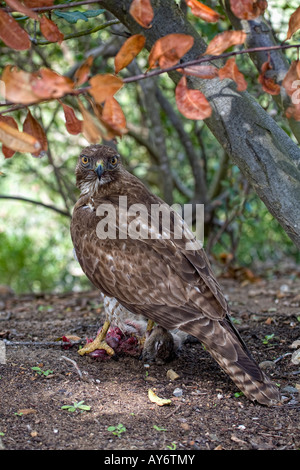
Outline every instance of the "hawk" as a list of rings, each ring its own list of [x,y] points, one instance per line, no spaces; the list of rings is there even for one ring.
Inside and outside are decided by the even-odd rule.
[[[278,389],[258,366],[230,319],[228,305],[220,286],[215,277],[203,247],[186,227],[178,237],[178,223],[184,228],[184,222],[173,209],[158,197],[150,192],[142,182],[123,167],[120,156],[115,149],[105,145],[94,144],[85,148],[79,157],[76,167],[76,184],[81,193],[72,213],[71,235],[76,255],[83,271],[95,287],[101,291],[107,304],[105,322],[97,338],[79,351],[82,355],[91,351],[105,348],[110,354],[114,353],[104,341],[111,321],[119,316],[145,318],[155,323],[164,330],[179,330],[197,338],[243,393],[251,400],[270,406],[281,401]],[[159,218],[153,223],[152,208],[159,211]],[[171,226],[166,228],[163,217],[167,212]]]

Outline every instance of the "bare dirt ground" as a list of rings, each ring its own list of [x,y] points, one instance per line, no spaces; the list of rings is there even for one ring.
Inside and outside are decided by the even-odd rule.
[[[138,357],[119,354],[116,358],[102,361],[78,355],[78,343],[65,350],[57,340],[66,335],[75,335],[83,340],[94,337],[102,321],[98,293],[93,291],[79,294],[28,296],[2,295],[0,302],[0,342],[2,346],[2,363],[4,343],[6,348],[6,364],[0,364],[0,448],[7,450],[146,450],[193,451],[209,449],[232,450],[298,450],[300,446],[299,392],[300,384],[300,365],[292,362],[292,343],[300,339],[300,275],[287,273],[269,281],[263,280],[252,283],[244,280],[220,279],[231,306],[234,321],[257,361],[262,363],[279,387],[283,396],[283,403],[273,408],[268,408],[252,403],[239,394],[235,386],[198,342],[184,344],[180,355],[170,363],[163,365],[152,364],[147,368]],[[172,400],[170,404],[161,407],[148,399],[149,388],[159,397]],[[172,368],[180,377],[171,381],[166,374]],[[76,403],[76,410],[61,408]],[[174,395],[175,389],[179,389],[179,396]],[[80,409],[84,404],[90,409]]]

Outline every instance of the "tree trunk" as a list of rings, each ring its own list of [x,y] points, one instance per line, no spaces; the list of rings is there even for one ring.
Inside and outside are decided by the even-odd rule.
[[[228,79],[222,81],[218,79],[208,80],[202,80],[196,77],[188,77],[189,87],[201,90],[209,101],[213,109],[213,115],[205,121],[207,125],[233,161],[245,176],[270,212],[279,222],[293,242],[300,248],[300,150],[291,139],[261,107],[249,93],[245,92],[241,93],[237,92],[235,84]],[[151,0],[155,15],[151,29],[145,29],[139,26],[129,13],[131,0],[102,0],[101,5],[117,17],[132,34],[143,33],[146,38],[146,46],[148,51],[160,37],[173,33],[191,34],[195,40],[194,47],[185,55],[184,60],[194,60],[206,51],[206,44],[195,29],[186,19],[177,5],[173,0]],[[181,77],[179,73],[173,72],[169,74],[176,85]]]

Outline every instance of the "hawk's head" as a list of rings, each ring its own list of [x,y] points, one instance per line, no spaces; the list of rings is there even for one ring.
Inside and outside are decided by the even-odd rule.
[[[113,182],[118,178],[121,167],[120,155],[112,147],[96,144],[86,147],[80,154],[75,171],[76,175],[76,185],[80,190],[82,194],[93,193],[99,189],[99,186]]]

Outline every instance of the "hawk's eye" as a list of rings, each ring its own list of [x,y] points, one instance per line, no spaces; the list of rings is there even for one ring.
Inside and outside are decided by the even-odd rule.
[[[84,156],[81,158],[81,160],[83,164],[87,164],[89,161],[88,157]]]
[[[110,165],[114,167],[115,166],[116,166],[118,162],[118,158],[119,157],[115,156],[111,158],[110,161]]]

